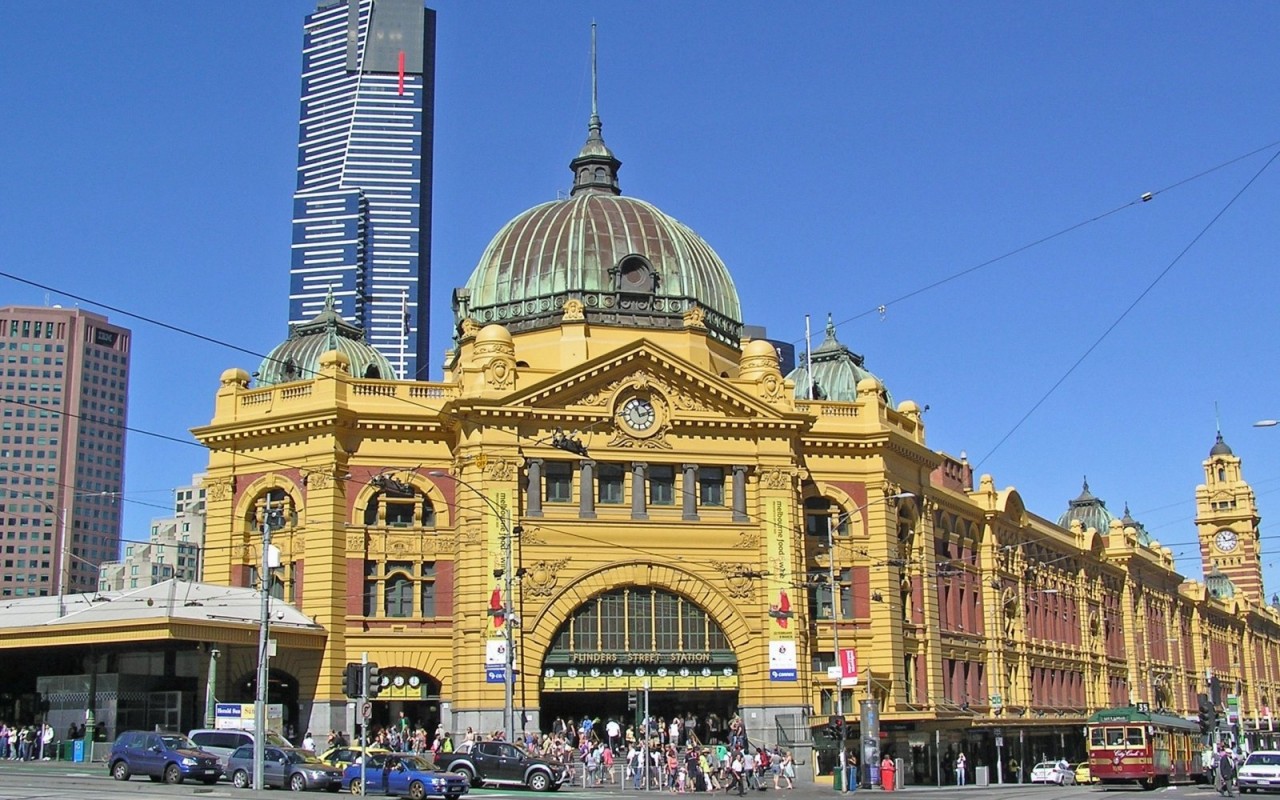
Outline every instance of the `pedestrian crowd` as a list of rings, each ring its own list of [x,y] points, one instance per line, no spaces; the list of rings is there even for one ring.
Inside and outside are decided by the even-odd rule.
[[[9,726],[5,723],[0,723],[0,759],[25,761],[32,760],[51,760],[55,755],[55,731],[47,722],[40,725]]]

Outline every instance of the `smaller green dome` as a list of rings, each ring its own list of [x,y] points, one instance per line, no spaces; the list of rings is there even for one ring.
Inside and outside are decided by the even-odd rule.
[[[836,326],[828,314],[824,341],[808,356],[802,355],[796,368],[787,375],[787,379],[794,381],[796,399],[809,399],[812,385],[812,399],[845,402],[856,402],[858,398],[858,384],[864,379],[873,378],[883,386],[883,382],[865,368],[863,356],[852,351],[836,339]],[[882,392],[886,404],[893,406],[892,398],[886,387]],[[809,375],[810,364],[812,369],[812,380]]]
[[[1085,477],[1081,494],[1073,500],[1069,501],[1069,508],[1057,519],[1057,524],[1064,528],[1069,528],[1073,520],[1079,521],[1086,530],[1092,528],[1105,535],[1109,531],[1111,522],[1117,518],[1106,508],[1105,501],[1095,496],[1090,492],[1088,484]]]
[[[388,359],[365,340],[363,330],[343,319],[336,311],[331,294],[326,299],[325,308],[310,321],[292,326],[287,340],[275,347],[262,362],[256,375],[258,385],[267,386],[295,381],[312,379],[319,373],[321,354],[336,350],[348,359],[352,376],[369,379],[395,379],[394,369]]]

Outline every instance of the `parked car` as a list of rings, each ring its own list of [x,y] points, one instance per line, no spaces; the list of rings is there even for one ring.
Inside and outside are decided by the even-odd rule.
[[[342,784],[342,770],[324,763],[311,751],[298,748],[267,745],[264,750],[263,780],[265,787],[287,788],[293,791],[316,790],[339,791]],[[250,744],[241,747],[232,754],[228,762],[232,784],[237,788],[250,788],[252,783],[254,760],[254,745]]]
[[[1238,768],[1236,783],[1241,793],[1264,791],[1280,791],[1280,751],[1260,750],[1250,754]]]
[[[354,795],[365,794],[377,794],[403,796],[418,800],[430,797],[437,797],[454,800],[469,792],[469,781],[459,774],[437,771],[427,758],[409,753],[371,752],[365,763],[365,783],[361,784],[361,766],[359,761],[347,767],[343,772],[342,787]]]
[[[236,729],[196,729],[189,732],[188,737],[203,750],[217,755],[225,775],[230,776],[228,762],[231,754],[244,745],[252,745],[256,739],[253,731]],[[291,743],[278,734],[268,731],[265,738],[265,744],[281,747],[292,747]]]
[[[108,763],[109,774],[118,781],[126,781],[133,775],[145,775],[153,781],[178,784],[187,779],[196,779],[208,784],[216,783],[223,773],[216,755],[202,750],[181,733],[169,732],[126,731],[118,736],[113,744]]]
[[[525,786],[534,791],[556,791],[569,779],[566,765],[530,753],[512,743],[500,741],[462,743],[456,752],[436,756],[437,769],[462,775],[472,785],[491,784],[513,786]]]
[[[1037,764],[1032,768],[1030,775],[1030,782],[1063,785],[1069,785],[1075,783],[1075,774],[1068,764],[1064,769],[1065,761],[1045,761]]]
[[[1093,777],[1089,761],[1084,761],[1074,765],[1073,769],[1074,779],[1077,784],[1089,784],[1096,783],[1097,779]]]
[[[331,747],[319,755],[320,760],[327,764],[344,769],[352,764],[357,763],[363,751],[359,744]],[[391,752],[385,748],[374,745],[369,747],[368,751],[370,755]]]

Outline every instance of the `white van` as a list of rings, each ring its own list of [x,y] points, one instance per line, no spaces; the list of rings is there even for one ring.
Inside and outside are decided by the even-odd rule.
[[[217,756],[225,774],[230,755],[241,746],[254,744],[254,732],[240,729],[197,729],[189,732],[188,736],[198,747]],[[275,746],[292,747],[291,743],[276,733],[268,731],[266,735],[266,744]]]

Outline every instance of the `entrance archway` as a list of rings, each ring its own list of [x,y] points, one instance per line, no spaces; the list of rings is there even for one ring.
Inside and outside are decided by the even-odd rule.
[[[737,658],[723,629],[702,607],[690,599],[658,587],[630,585],[600,593],[580,604],[554,634],[542,662],[540,715],[544,729],[557,730],[560,722],[578,728],[583,718],[602,723],[615,718],[626,728],[643,715],[647,699],[649,717],[664,722],[662,732],[655,723],[649,733],[663,735],[671,719],[681,718],[679,741],[687,742],[691,731],[701,743],[724,739],[727,722],[737,708],[739,677]]]
[[[282,733],[293,742],[300,740],[302,731],[297,729],[299,710],[299,696],[298,681],[288,672],[271,667],[268,672],[267,694],[266,701],[268,705],[280,704],[282,708]],[[237,696],[234,702],[247,703],[255,702],[256,695],[257,675],[256,670],[242,675],[234,684]]]
[[[441,694],[441,682],[425,672],[412,668],[393,666],[382,666],[380,670],[381,688],[373,704],[370,730],[375,732],[380,729],[394,727],[408,730],[411,735],[421,727],[426,733],[429,742],[441,720],[440,706]]]

